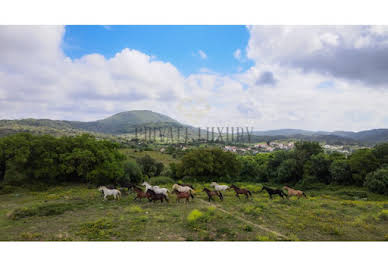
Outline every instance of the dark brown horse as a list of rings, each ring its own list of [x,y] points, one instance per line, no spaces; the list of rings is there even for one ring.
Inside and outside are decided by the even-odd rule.
[[[189,202],[189,198],[191,197],[191,192],[179,192],[179,191],[175,189],[171,192],[176,194],[176,201],[179,202],[182,198],[186,199],[186,203]]]
[[[201,191],[207,192],[206,193],[208,197],[208,199],[209,203],[212,199],[214,202],[213,196],[218,196],[221,201],[223,200],[223,196],[221,192],[216,191],[212,191],[207,188],[205,188]]]
[[[146,194],[147,194],[147,199],[148,197],[149,201],[151,201],[156,202],[154,201],[160,200],[162,204],[165,199],[167,203],[168,201],[168,197],[167,199],[166,195],[157,193],[150,189],[147,189]]]
[[[136,198],[135,196],[134,200],[140,199],[140,200],[144,198],[149,198],[149,195],[140,188],[134,185],[130,185],[130,189],[131,187],[132,189],[136,194]]]
[[[248,200],[249,196],[253,197],[252,196],[252,194],[249,190],[237,187],[237,186],[233,184],[230,186],[236,193],[236,195],[239,199],[239,194],[244,194]]]

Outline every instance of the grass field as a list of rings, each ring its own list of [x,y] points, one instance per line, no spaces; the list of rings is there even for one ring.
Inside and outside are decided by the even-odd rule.
[[[206,195],[201,192],[203,185],[196,184],[196,198],[188,204],[175,202],[175,195],[171,196],[168,204],[141,202],[135,202],[133,193],[125,196],[119,201],[103,201],[100,193],[95,189],[79,185],[54,187],[42,192],[21,191],[0,195],[0,240],[124,240],[133,241],[144,240],[148,241],[219,240],[237,241],[296,240],[388,240],[388,198],[367,192],[359,188],[329,187],[324,190],[315,190],[307,191],[308,199],[299,199],[283,200],[275,196],[274,200],[270,200],[265,192],[260,193],[261,185],[255,184],[239,184],[253,191],[253,198],[249,200],[236,198],[233,191],[226,192],[224,202],[218,200],[210,205],[206,202]]]

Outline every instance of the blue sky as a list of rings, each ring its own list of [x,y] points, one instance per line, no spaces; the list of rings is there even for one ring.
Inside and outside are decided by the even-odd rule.
[[[185,76],[198,72],[201,68],[206,68],[212,71],[223,74],[229,74],[243,71],[251,67],[254,62],[246,59],[242,60],[237,60],[233,55],[236,50],[240,49],[242,58],[245,58],[244,52],[249,40],[249,30],[244,26],[66,26],[63,48],[66,55],[73,59],[82,57],[84,55],[92,53],[98,53],[103,55],[107,58],[111,58],[118,52],[125,48],[134,49],[146,54],[154,56],[159,60],[170,62]],[[206,60],[199,55],[199,50],[203,51],[207,55]]]

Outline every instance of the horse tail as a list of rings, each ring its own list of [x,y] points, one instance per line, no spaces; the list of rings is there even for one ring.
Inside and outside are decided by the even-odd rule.
[[[307,198],[307,195],[303,192],[302,191],[303,196]]]
[[[252,194],[248,189],[247,191],[250,196],[252,196]]]
[[[190,190],[190,196],[193,200],[194,198],[194,197],[192,193],[191,192]]]

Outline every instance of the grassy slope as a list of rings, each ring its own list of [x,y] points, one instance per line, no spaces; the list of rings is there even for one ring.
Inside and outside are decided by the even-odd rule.
[[[291,240],[388,240],[388,217],[381,214],[388,209],[388,198],[355,189],[341,188],[330,190],[308,191],[309,199],[293,200],[288,201],[277,198],[271,201],[265,193],[259,193],[261,186],[256,184],[240,184],[254,191],[253,200],[237,199],[232,192],[225,192],[225,202],[216,201],[216,205],[232,213],[232,216],[210,207],[200,199],[206,199],[204,192],[198,192],[194,201],[188,204],[175,202],[174,195],[169,204],[165,204],[133,201],[134,195],[124,196],[121,201],[110,201],[104,202],[96,189],[89,189],[85,186],[65,186],[52,188],[44,192],[22,192],[0,195],[0,240],[269,240],[275,240],[277,237],[267,232],[236,219],[235,215],[285,235]],[[203,212],[203,217],[193,222],[187,221],[187,216],[194,208]],[[353,195],[366,194],[367,199],[355,199]],[[16,213],[16,209],[23,210],[16,219],[12,219]],[[196,184],[196,190],[200,191],[203,185]],[[26,213],[33,216],[21,218]]]

